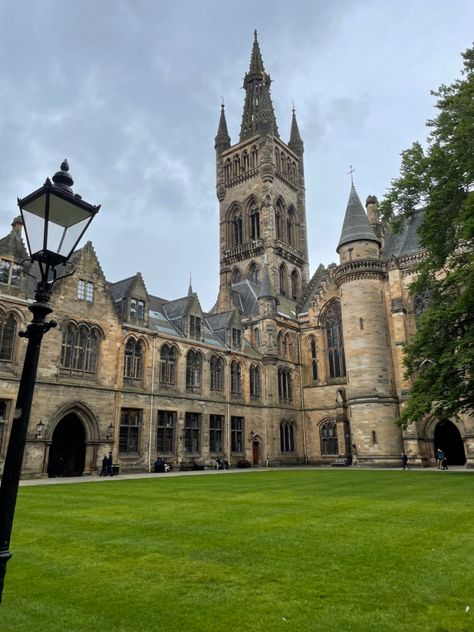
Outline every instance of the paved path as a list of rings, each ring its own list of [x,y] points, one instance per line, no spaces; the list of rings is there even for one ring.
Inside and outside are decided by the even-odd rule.
[[[324,470],[330,469],[335,470],[328,466],[304,466],[298,467],[292,467],[258,468],[219,470],[204,470],[180,472],[181,471],[174,471],[166,473],[149,473],[145,472],[129,474],[121,474],[111,477],[101,477],[96,475],[75,477],[25,479],[20,481],[20,486],[29,486],[82,483],[101,482],[106,482],[135,479],[165,478],[182,476],[230,475],[235,474],[262,473],[270,471]],[[394,468],[351,467],[347,468],[337,468],[346,471],[401,471],[401,468]],[[461,472],[474,474],[474,469],[467,469],[462,466],[452,466],[442,474],[457,473]],[[408,471],[432,473],[440,471],[435,468],[413,468]]]

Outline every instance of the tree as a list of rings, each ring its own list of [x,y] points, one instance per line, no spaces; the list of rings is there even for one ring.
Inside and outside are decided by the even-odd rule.
[[[474,414],[474,107],[474,46],[463,53],[464,63],[461,79],[432,93],[437,99],[438,116],[426,123],[430,130],[425,150],[419,142],[402,153],[401,174],[392,184],[381,206],[384,217],[390,220],[394,230],[398,230],[417,213],[423,213],[419,232],[420,242],[426,253],[417,269],[418,276],[409,288],[412,295],[430,297],[425,309],[417,320],[417,329],[413,338],[405,347],[406,372],[412,381],[409,397],[402,410],[400,422],[403,427],[431,413],[440,418],[454,417],[460,413]]]

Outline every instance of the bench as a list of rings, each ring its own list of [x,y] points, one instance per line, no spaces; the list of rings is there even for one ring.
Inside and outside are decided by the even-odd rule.
[[[349,459],[346,457],[342,458],[338,458],[334,459],[331,463],[331,467],[347,467],[349,464]]]

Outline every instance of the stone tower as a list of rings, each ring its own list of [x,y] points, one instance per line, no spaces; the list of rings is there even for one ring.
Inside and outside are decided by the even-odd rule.
[[[287,145],[280,138],[270,93],[271,78],[264,68],[256,32],[255,33],[249,69],[244,78],[245,99],[239,141],[232,146],[228,132],[224,109],[222,105],[217,134],[215,138],[217,185],[216,190],[220,206],[220,286],[217,304],[217,312],[232,309],[232,286],[247,279],[257,288],[262,285],[264,256],[267,260],[272,294],[296,302],[308,281],[308,258],[303,159],[304,148],[293,109],[290,139]]]
[[[385,263],[380,258],[380,240],[371,226],[353,184],[352,184],[341,235],[337,250],[341,260],[336,272],[336,282],[340,289],[342,322],[347,373],[347,399],[352,436],[353,451],[359,463],[368,463],[384,465],[398,464],[402,448],[401,433],[396,427],[394,421],[397,417],[397,403],[384,294],[384,281],[386,277]]]

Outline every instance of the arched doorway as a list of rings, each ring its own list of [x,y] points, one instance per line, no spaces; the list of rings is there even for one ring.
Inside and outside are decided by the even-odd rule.
[[[49,477],[64,476],[81,476],[84,470],[85,454],[85,430],[82,422],[76,414],[70,413],[61,419],[54,430],[52,437],[52,443],[49,450],[48,473]]]
[[[434,436],[434,446],[435,454],[438,449],[440,449],[445,453],[448,461],[448,465],[464,465],[466,461],[464,446],[464,444],[459,431],[455,424],[449,420],[441,420],[436,426]]]
[[[260,455],[260,442],[257,440],[253,440],[252,445],[252,462],[253,466],[257,466],[259,465]]]

